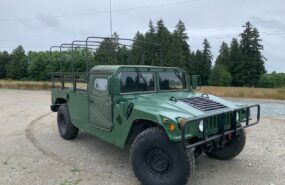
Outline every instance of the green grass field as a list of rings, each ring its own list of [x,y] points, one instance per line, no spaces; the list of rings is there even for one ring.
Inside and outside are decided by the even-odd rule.
[[[248,98],[269,99],[276,99],[285,100],[285,88],[281,89],[258,88],[236,87],[222,87],[204,86],[198,91],[202,92],[215,95],[217,96],[226,97],[233,97]],[[50,82],[42,82],[24,81],[2,80],[0,80],[0,88],[7,89],[16,89],[37,90],[48,90],[52,87]]]

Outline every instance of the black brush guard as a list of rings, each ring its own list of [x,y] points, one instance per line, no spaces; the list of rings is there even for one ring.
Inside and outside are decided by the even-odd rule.
[[[206,116],[202,116],[186,119],[182,122],[180,124],[181,133],[183,146],[188,149],[193,148],[197,146],[205,144],[211,141],[218,140],[224,141],[226,135],[233,134],[233,137],[235,137],[237,132],[248,127],[255,125],[260,122],[260,105],[252,105],[250,106],[245,106],[237,109],[233,109],[216,113],[208,114]],[[200,121],[203,120],[203,134],[202,132],[203,137],[202,140],[192,144],[186,141],[185,134],[186,125],[193,124],[197,124],[197,121]],[[205,120],[213,116],[219,116],[218,125],[218,133],[209,137],[208,138],[207,129],[208,122]],[[238,123],[236,119],[236,116],[239,111],[245,111],[245,120],[246,124],[243,126],[238,126]],[[227,114],[228,113],[232,114],[231,115],[231,129],[229,130],[225,130],[224,126],[225,114]],[[255,122],[251,123],[250,122],[250,110],[253,108],[257,108],[257,118]]]

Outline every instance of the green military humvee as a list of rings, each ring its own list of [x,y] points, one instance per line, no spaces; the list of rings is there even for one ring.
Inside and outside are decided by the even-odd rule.
[[[59,132],[63,139],[74,139],[77,135],[79,130],[89,133],[105,141],[122,148],[127,144],[131,143],[130,155],[131,165],[136,176],[142,184],[151,185],[175,185],[186,184],[195,167],[195,158],[204,153],[211,158],[223,160],[232,159],[242,151],[245,144],[246,136],[243,128],[259,123],[260,113],[259,105],[248,106],[236,104],[211,95],[193,92],[199,84],[198,76],[189,76],[183,69],[172,67],[163,67],[135,65],[103,65],[92,67],[87,74],[87,79],[81,78],[82,74],[76,73],[53,73],[52,101],[51,110],[58,113],[57,119]],[[81,89],[79,83],[87,82],[87,89]],[[64,85],[69,82],[73,83],[71,88]],[[56,86],[56,81],[60,81],[61,87]],[[251,115],[253,111],[257,111],[255,116]]]

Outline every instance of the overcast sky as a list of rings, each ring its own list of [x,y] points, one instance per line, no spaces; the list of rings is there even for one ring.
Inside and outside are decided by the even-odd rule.
[[[264,47],[263,55],[267,58],[266,67],[267,71],[285,72],[285,0],[279,0],[183,0],[112,0],[113,18],[113,31],[115,31],[122,37],[128,37],[132,39],[137,30],[144,32],[148,29],[148,23],[151,18],[155,22],[162,18],[169,29],[172,31],[180,18],[186,24],[188,33],[190,38],[189,43],[192,50],[201,49],[201,44],[204,37],[208,38],[211,44],[214,57],[216,57],[222,41],[230,42],[232,37],[237,37],[242,30],[242,25],[247,21],[251,21],[260,31]],[[110,36],[109,9],[109,0],[24,0],[1,0],[0,5],[0,50],[6,50],[10,51],[18,45],[23,45],[26,50],[48,50],[49,46],[65,42],[69,42],[76,39],[83,39],[88,36]]]

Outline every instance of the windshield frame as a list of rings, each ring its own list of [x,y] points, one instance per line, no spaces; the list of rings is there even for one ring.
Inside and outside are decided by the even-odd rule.
[[[148,72],[153,72],[154,74],[154,91],[144,91],[124,92],[120,92],[120,95],[127,95],[146,94],[160,93],[171,92],[181,92],[190,91],[192,90],[191,85],[189,79],[189,75],[185,70],[181,68],[177,68],[173,67],[174,68],[168,67],[170,68],[165,67],[145,66],[141,67],[140,65],[139,67],[133,66],[129,66],[125,67],[122,67],[116,71],[113,75],[118,77],[118,75],[122,72],[137,72],[138,69],[141,73]],[[185,89],[165,90],[160,90],[159,79],[159,73],[162,72],[171,72],[175,73],[175,71],[185,73],[186,87]]]

